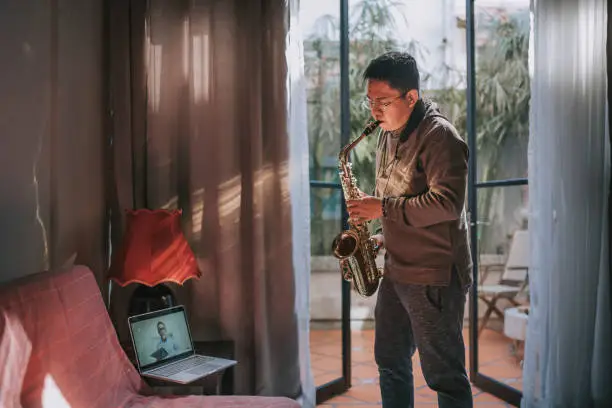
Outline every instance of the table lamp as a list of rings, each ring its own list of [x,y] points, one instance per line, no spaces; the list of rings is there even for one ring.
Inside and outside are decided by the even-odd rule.
[[[199,278],[201,274],[195,257],[182,231],[180,224],[182,210],[148,209],[126,210],[126,229],[121,244],[113,255],[108,277],[113,282],[123,287],[133,283],[139,284],[130,301],[130,315],[147,312],[175,305],[174,296],[169,287],[162,283],[171,282],[181,285],[190,278]]]

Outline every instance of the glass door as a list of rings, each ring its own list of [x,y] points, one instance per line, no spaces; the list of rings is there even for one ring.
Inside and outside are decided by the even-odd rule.
[[[342,279],[337,259],[331,253],[332,241],[337,234],[347,228],[347,213],[338,175],[338,153],[350,138],[348,47],[348,0],[301,2],[300,18],[304,34],[304,52],[308,105],[308,127],[310,150],[311,224],[311,260],[310,345],[312,370],[317,390],[317,404],[343,393],[351,387],[351,342],[350,319],[351,284]]]
[[[528,274],[529,268],[529,247],[527,179],[527,146],[529,134],[529,56],[530,20],[529,0],[466,0],[467,53],[467,133],[470,150],[468,200],[474,284],[471,293],[469,308],[470,342],[469,364],[470,378],[474,385],[518,407],[522,394],[522,362],[529,308]]]

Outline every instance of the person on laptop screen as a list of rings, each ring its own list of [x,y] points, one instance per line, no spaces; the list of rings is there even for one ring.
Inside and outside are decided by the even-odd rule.
[[[179,348],[174,339],[172,333],[167,333],[166,324],[160,320],[157,324],[157,331],[159,335],[159,339],[156,345],[156,351],[150,355],[158,361],[165,359],[174,355],[178,352]]]

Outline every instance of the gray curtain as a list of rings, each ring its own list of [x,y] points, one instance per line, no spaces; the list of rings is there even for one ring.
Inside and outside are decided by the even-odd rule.
[[[583,0],[572,2],[538,0],[533,2],[533,45],[532,88],[529,148],[530,250],[530,306],[523,378],[523,407],[608,407],[612,405],[612,350],[609,343],[612,333],[612,311],[610,299],[610,240],[608,226],[608,189],[610,185],[612,166],[607,112],[606,43],[604,32],[608,17],[607,3],[599,0]]]
[[[296,289],[292,261],[292,234],[289,186],[285,42],[287,9],[283,0],[241,1],[237,0],[147,1],[136,0],[129,2],[113,0],[111,21],[114,171],[116,189],[113,227],[115,243],[120,239],[124,208],[182,208],[185,233],[198,259],[203,276],[177,289],[179,301],[187,307],[195,340],[234,339],[237,365],[235,376],[237,394],[281,395],[295,397],[301,393],[297,318],[295,310]],[[125,294],[134,289],[113,287],[114,317],[124,329]]]
[[[86,265],[93,271],[102,287],[107,263],[107,217],[105,197],[106,136],[105,132],[106,100],[104,37],[104,0],[60,0],[45,2],[29,0],[0,1],[0,58],[2,65],[0,79],[0,283],[74,262]]]

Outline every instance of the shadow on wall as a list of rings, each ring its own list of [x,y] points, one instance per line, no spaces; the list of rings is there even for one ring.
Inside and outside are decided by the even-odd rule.
[[[2,264],[1,281],[6,281],[42,270],[46,268],[45,246],[48,242],[46,229],[49,219],[49,193],[50,175],[48,170],[50,156],[49,141],[51,124],[50,99],[51,95],[50,72],[49,9],[45,6],[32,7],[30,12],[26,14],[28,0],[13,8],[17,13],[0,12],[0,33],[4,61],[11,61],[2,65],[0,79],[0,95],[3,113],[0,117],[1,140],[0,157],[0,257]]]
[[[61,11],[56,3],[27,0],[16,2],[3,2],[0,8],[0,46],[3,63],[0,69],[0,141],[0,283],[64,264],[74,253],[78,253],[77,262],[86,264],[100,277],[104,269],[105,238],[104,221],[104,160],[103,0],[84,2],[76,0],[63,1]]]

